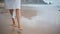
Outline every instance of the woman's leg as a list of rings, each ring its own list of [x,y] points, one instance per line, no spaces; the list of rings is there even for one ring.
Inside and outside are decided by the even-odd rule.
[[[12,18],[13,24],[13,26],[17,25],[15,23],[15,18],[13,16],[14,9],[11,9],[9,10]]]
[[[22,29],[21,24],[21,19],[20,21],[21,17],[21,10],[20,9],[16,9],[16,15],[18,23],[18,28]]]

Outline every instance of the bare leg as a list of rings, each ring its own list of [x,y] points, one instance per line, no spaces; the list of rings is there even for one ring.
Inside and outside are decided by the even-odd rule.
[[[22,29],[21,24],[21,19],[20,21],[21,17],[21,13],[20,9],[16,9],[16,15],[18,23],[18,28]]]
[[[13,14],[14,10],[12,9],[9,10],[12,18],[13,24],[13,26],[16,26],[15,21],[14,17],[13,19]]]

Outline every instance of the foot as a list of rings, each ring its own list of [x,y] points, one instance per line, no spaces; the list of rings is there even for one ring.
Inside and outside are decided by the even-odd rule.
[[[19,30],[23,30],[23,28],[18,28]]]
[[[20,30],[23,30],[22,26],[18,26],[19,31]]]
[[[12,26],[17,27],[17,25],[16,24],[12,24]]]

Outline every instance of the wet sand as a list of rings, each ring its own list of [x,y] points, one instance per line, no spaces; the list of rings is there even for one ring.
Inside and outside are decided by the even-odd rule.
[[[59,12],[57,12],[58,14],[55,14],[56,12],[54,13],[54,11],[57,11],[58,9],[55,9],[53,8],[53,9],[51,9],[52,7],[47,8],[45,7],[45,8],[40,7],[40,9],[44,9],[44,10],[40,10],[40,11],[38,11],[39,8],[38,8],[37,11],[31,8],[31,7],[28,8],[28,7],[22,7],[22,19],[21,19],[22,20],[21,23],[23,27],[23,31],[18,30],[16,27],[15,28],[10,25],[12,24],[11,16],[9,12],[3,12],[2,13],[0,12],[0,25],[1,27],[0,27],[1,34],[59,34],[60,30],[59,28],[60,28],[60,21],[59,20],[60,20],[59,16],[60,17],[59,15],[60,14]],[[17,21],[16,21],[16,24],[17,24]],[[2,10],[0,10],[1,12]],[[50,11],[48,12],[48,10]],[[56,16],[58,16],[58,18]],[[45,11],[47,11],[45,12]],[[41,14],[43,14],[41,15]],[[53,16],[53,15],[55,15]],[[53,12],[52,11],[53,11]],[[59,19],[58,19],[59,18]]]

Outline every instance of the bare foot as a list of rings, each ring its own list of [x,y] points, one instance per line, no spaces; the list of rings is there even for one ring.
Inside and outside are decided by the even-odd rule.
[[[18,28],[19,30],[23,30],[23,28]]]
[[[19,31],[20,30],[23,30],[22,26],[18,26]]]
[[[18,26],[15,24],[10,25],[16,27]]]

